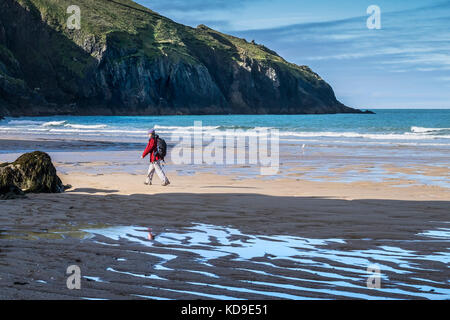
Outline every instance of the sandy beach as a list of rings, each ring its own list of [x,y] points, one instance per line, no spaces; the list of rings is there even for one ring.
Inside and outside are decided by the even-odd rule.
[[[79,0],[0,0],[0,300],[187,300],[160,307],[166,317],[282,317],[259,307],[262,300],[450,300],[450,78],[449,33],[450,1],[381,1],[377,3],[330,1],[209,1]],[[225,310],[193,306],[210,303],[196,300],[218,300]],[[245,300],[237,313],[221,300]],[[148,316],[155,317],[153,304],[144,301]],[[302,304],[295,304],[291,315],[304,311]],[[282,301],[278,310],[287,312]],[[179,310],[174,304],[187,304]]]
[[[0,201],[0,257],[0,299],[71,299],[75,298],[98,299],[310,299],[360,299],[446,299],[450,298],[448,263],[449,188],[422,184],[406,179],[386,179],[382,182],[364,181],[351,182],[309,181],[297,172],[313,170],[305,166],[291,167],[283,177],[267,179],[251,176],[244,178],[237,174],[223,175],[213,171],[184,175],[167,167],[171,185],[163,187],[156,182],[151,186],[144,185],[144,174],[122,171],[121,166],[105,153],[94,156],[104,161],[84,161],[80,152],[77,163],[54,160],[61,180],[72,187],[63,194],[29,194],[26,199]],[[69,290],[66,286],[66,267],[74,264],[79,266],[83,277],[81,290]],[[367,289],[368,268],[372,264],[381,268],[381,289]],[[429,165],[423,174],[448,176],[449,170]],[[336,171],[342,172],[364,171],[364,166],[347,165]],[[409,169],[391,164],[385,168],[388,173],[404,172]],[[105,166],[112,169],[99,174],[91,169]],[[3,155],[1,161],[6,161],[15,155]],[[145,172],[146,162],[141,162],[141,172]],[[156,236],[149,241],[149,231]],[[11,142],[3,139],[2,146]]]

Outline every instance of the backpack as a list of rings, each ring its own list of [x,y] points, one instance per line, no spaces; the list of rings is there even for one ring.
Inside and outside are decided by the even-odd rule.
[[[158,136],[157,135],[156,140],[157,148],[156,153],[164,160],[165,157],[167,153],[167,145],[164,139],[162,139]]]

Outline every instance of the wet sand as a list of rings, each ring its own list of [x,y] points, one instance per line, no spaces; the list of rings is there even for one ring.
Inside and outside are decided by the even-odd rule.
[[[328,181],[325,174],[323,181],[309,181],[300,175],[268,179],[217,174],[213,171],[181,176],[169,170],[170,186],[164,187],[157,185],[145,186],[143,175],[123,172],[122,167],[104,155],[103,161],[85,162],[75,159],[75,169],[68,169],[72,164],[57,162],[60,178],[73,187],[64,194],[31,194],[25,199],[0,201],[0,299],[319,299],[450,299],[450,246],[450,188],[422,184],[397,177],[379,182],[370,181],[340,182]],[[82,290],[69,290],[66,286],[66,267],[76,264],[81,268]],[[381,289],[369,289],[366,284],[369,265],[377,265],[381,272]],[[448,170],[431,166],[424,168],[424,174],[448,176]],[[390,173],[405,172],[405,168],[391,165],[384,168]],[[340,168],[339,173],[365,170],[364,166]],[[89,169],[104,166],[114,168],[108,172],[94,173]],[[304,165],[286,171],[299,172],[312,170]],[[156,235],[154,240],[148,239],[149,231]],[[12,155],[1,156],[0,161],[4,161]]]
[[[267,181],[256,179],[237,180],[212,174],[189,176],[171,176],[172,184],[168,187],[143,185],[141,176],[129,174],[93,175],[76,173],[61,176],[64,182],[72,184],[73,188],[64,194],[52,195],[47,194],[29,195],[27,200],[1,201],[1,231],[0,299],[54,298],[58,299],[87,298],[123,299],[138,298],[197,299],[219,298],[256,299],[357,298],[430,298],[435,299],[450,298],[448,238],[426,237],[426,231],[445,229],[449,218],[449,191],[436,187],[393,188],[387,183],[340,183],[299,181],[290,179]],[[82,290],[67,290],[65,270],[71,264],[79,265],[83,274]],[[382,289],[366,289],[367,267],[370,263],[382,265]],[[229,248],[236,248],[255,253],[246,256]],[[156,236],[155,240],[148,240],[148,227]],[[218,230],[225,235],[209,234],[210,230]],[[264,239],[263,250],[256,245]],[[287,248],[296,252],[283,254]],[[203,235],[203,242],[195,239]],[[320,239],[324,244],[313,244]],[[191,236],[192,228],[198,231]],[[183,237],[175,241],[177,235]]]

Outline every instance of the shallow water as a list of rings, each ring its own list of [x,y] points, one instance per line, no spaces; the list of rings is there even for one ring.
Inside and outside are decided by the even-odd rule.
[[[436,230],[431,230],[421,233],[421,235],[436,239],[439,239],[450,240],[450,228],[439,228]]]
[[[167,230],[157,235],[154,241],[148,240],[149,229],[131,226],[120,226],[94,229],[90,228],[81,230],[105,241],[104,246],[129,243],[134,243],[143,248],[138,253],[144,261],[147,256],[157,257],[158,262],[149,266],[148,275],[130,270],[108,268],[104,271],[155,281],[153,285],[145,287],[181,294],[185,293],[207,299],[242,299],[242,294],[263,298],[298,299],[322,298],[327,299],[347,298],[366,299],[402,299],[409,298],[450,299],[449,276],[450,248],[433,250],[433,244],[437,241],[449,241],[448,229],[431,230],[418,235],[416,242],[428,241],[429,252],[418,252],[410,247],[406,249],[401,246],[409,241],[392,242],[388,245],[373,245],[370,239],[360,240],[356,247],[360,248],[367,244],[367,249],[350,249],[354,240],[340,239],[314,239],[283,235],[269,236],[245,234],[234,228],[195,223],[192,227],[174,230]],[[376,265],[380,270],[381,289],[368,289],[366,283],[370,274],[367,267]],[[175,288],[171,285],[174,272],[177,274],[177,282],[185,281],[186,289]],[[203,276],[201,281],[190,281],[190,274]],[[220,291],[213,294],[209,291],[212,287]],[[225,262],[226,274],[222,266]]]

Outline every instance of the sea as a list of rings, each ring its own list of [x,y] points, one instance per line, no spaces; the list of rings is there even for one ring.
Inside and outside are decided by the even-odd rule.
[[[231,130],[237,136],[267,135],[276,131],[279,138],[279,171],[267,178],[294,177],[316,181],[335,181],[342,182],[399,180],[407,183],[399,182],[398,186],[429,185],[450,188],[450,179],[448,175],[450,163],[450,109],[378,109],[372,114],[279,115],[218,115],[154,116],[65,116],[6,118],[0,121],[0,136],[5,139],[23,139],[41,141],[53,140],[79,142],[60,144],[41,144],[25,147],[21,144],[0,144],[0,161],[11,161],[19,154],[35,148],[48,152],[60,163],[72,164],[77,162],[104,161],[106,156],[95,152],[115,151],[107,156],[108,161],[120,164],[120,167],[94,167],[92,171],[123,171],[142,173],[144,167],[140,161],[140,155],[148,140],[147,133],[152,127],[169,145],[169,164],[170,154],[182,136],[191,135],[201,123],[202,132],[217,136]],[[239,178],[253,177],[261,174],[258,165],[244,164],[227,165],[205,163],[173,165],[167,168],[181,174],[194,174],[200,171],[213,171],[219,174],[232,174]],[[413,170],[408,172],[389,169],[394,166]],[[80,151],[90,151],[82,155],[83,159],[76,159]],[[448,174],[442,176],[442,170]]]
[[[375,109],[376,114],[336,114],[314,115],[202,115],[180,116],[63,116],[6,118],[0,122],[0,134],[4,136],[13,135],[25,135],[29,137],[82,139],[88,137],[95,137],[99,139],[115,139],[121,141],[136,141],[145,136],[148,129],[155,128],[161,136],[167,136],[177,130],[184,130],[188,132],[193,129],[195,121],[201,121],[204,130],[251,129],[279,129],[281,140],[310,140],[319,139],[346,142],[380,142],[396,144],[403,144],[448,145],[450,141],[450,109],[435,110],[413,109]]]

